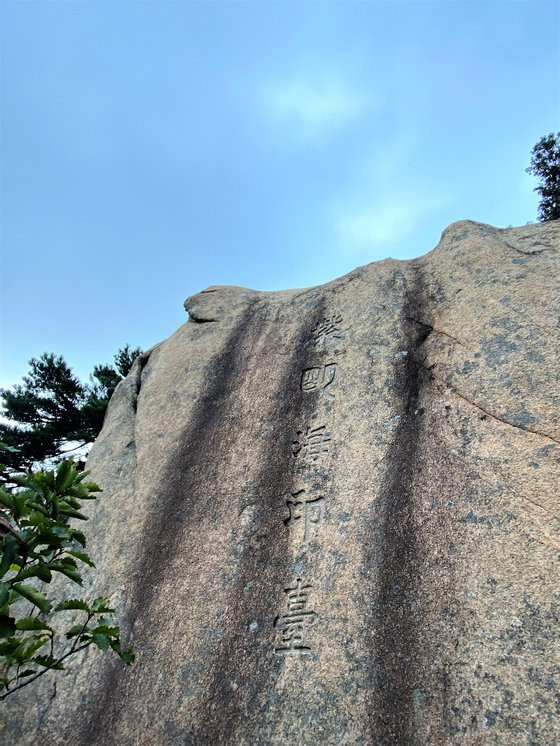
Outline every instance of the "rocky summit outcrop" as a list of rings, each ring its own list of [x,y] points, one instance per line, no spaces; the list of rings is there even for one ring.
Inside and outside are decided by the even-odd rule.
[[[190,320],[144,356],[114,394],[103,430],[90,454],[89,467],[105,491],[88,527],[98,568],[92,593],[113,590],[125,632],[137,649],[137,662],[130,670],[93,650],[64,676],[45,677],[43,688],[13,697],[3,716],[12,743],[153,745],[270,744],[555,744],[560,742],[559,509],[560,418],[559,363],[559,221],[504,230],[463,220],[448,227],[435,251],[412,261],[387,260],[362,267],[319,288],[263,293],[238,287],[212,287],[185,301]]]

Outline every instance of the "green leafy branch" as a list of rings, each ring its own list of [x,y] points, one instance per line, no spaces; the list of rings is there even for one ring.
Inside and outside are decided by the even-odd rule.
[[[82,512],[82,501],[95,499],[101,490],[96,484],[87,480],[88,472],[79,472],[73,460],[64,460],[53,470],[10,475],[0,466],[0,587],[0,700],[34,681],[51,670],[63,670],[65,660],[93,644],[104,652],[111,649],[129,666],[134,660],[133,650],[122,648],[119,627],[114,624],[108,599],[100,597],[89,603],[80,598],[65,600],[57,604],[48,594],[47,588],[56,573],[81,586],[83,582],[81,573],[84,566],[95,567],[86,550],[86,539],[83,533],[70,525],[71,520],[88,520]],[[61,630],[61,622],[70,613],[72,625]]]

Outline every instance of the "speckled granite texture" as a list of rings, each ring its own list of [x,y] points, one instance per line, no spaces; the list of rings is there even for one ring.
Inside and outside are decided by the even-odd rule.
[[[92,451],[88,466],[105,490],[89,525],[98,571],[91,594],[113,590],[125,632],[137,648],[138,662],[130,670],[92,651],[64,676],[45,677],[43,687],[9,699],[2,716],[5,742],[92,745],[447,744],[560,744],[560,629],[558,617],[560,534],[558,487],[560,455],[559,272],[560,223],[554,222],[503,230],[463,220],[448,227],[435,250],[417,260],[375,262],[319,288],[262,293],[237,287],[213,287],[187,300],[189,322],[139,360],[113,397],[103,430]]]

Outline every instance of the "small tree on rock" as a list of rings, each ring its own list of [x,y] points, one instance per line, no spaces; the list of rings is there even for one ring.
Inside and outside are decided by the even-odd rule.
[[[536,176],[540,179],[540,184],[533,190],[540,194],[541,198],[538,216],[539,221],[545,221],[560,219],[560,131],[542,137],[532,149],[531,164],[525,171]]]

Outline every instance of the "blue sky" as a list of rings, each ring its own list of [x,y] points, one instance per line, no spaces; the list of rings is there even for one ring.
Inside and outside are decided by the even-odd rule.
[[[387,257],[408,258],[430,251],[449,222],[466,218],[505,227],[536,220],[538,199],[533,178],[525,173],[532,146],[542,135],[560,128],[560,5],[555,2],[165,2],[4,2],[1,31],[1,385],[15,384],[27,370],[26,360],[47,350],[63,354],[82,379],[126,342],[146,348],[169,335],[184,321],[183,299],[211,284],[236,284],[262,289],[301,287],[325,282],[360,265]]]

